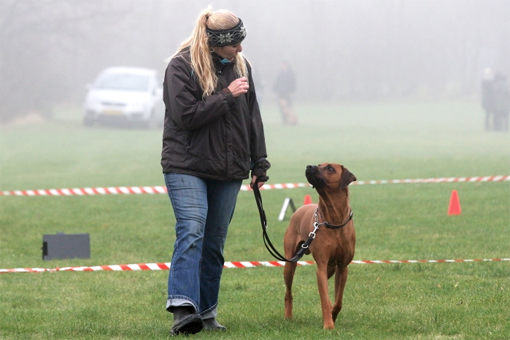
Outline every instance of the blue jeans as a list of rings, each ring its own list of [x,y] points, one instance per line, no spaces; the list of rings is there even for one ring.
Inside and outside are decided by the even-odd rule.
[[[176,219],[176,238],[168,280],[168,289],[167,310],[173,312],[173,307],[184,306],[193,306],[198,313],[205,319],[216,317],[220,283],[224,262],[223,251],[229,224],[232,218],[242,180],[230,181],[219,181],[200,178],[194,176],[172,173],[164,173],[165,182]]]

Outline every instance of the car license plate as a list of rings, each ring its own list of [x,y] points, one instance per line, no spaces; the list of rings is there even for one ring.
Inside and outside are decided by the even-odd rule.
[[[122,111],[120,110],[105,110],[102,112],[106,115],[121,115],[122,113]]]

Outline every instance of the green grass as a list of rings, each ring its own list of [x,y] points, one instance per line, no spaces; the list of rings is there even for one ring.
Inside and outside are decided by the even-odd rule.
[[[283,319],[284,288],[281,268],[225,269],[220,294],[219,321],[229,327],[226,333],[200,333],[192,337],[198,339],[446,339],[510,339],[510,262],[478,262],[474,263],[443,263],[351,265],[342,311],[332,332],[323,330],[314,266],[298,267],[294,286],[295,309],[293,321]],[[273,106],[264,109],[267,143],[272,167],[269,172],[271,183],[303,183],[305,165],[326,162],[343,163],[361,181],[391,179],[510,175],[510,134],[484,132],[483,114],[476,102],[450,102],[446,103],[398,103],[343,105],[304,105],[297,107],[300,123],[294,127],[281,126],[278,112]],[[35,267],[48,268],[170,261],[174,238],[174,217],[166,194],[53,197],[0,197],[0,268]],[[351,200],[357,237],[356,260],[510,258],[510,185],[509,181],[484,183],[396,184],[351,185]],[[0,339],[166,339],[173,318],[165,311],[167,271],[139,271],[135,272],[77,272],[0,274]],[[0,190],[133,186],[161,186],[163,182],[160,166],[161,131],[82,127],[75,112],[62,110],[55,121],[41,124],[0,127]],[[274,260],[263,246],[257,209],[251,192],[241,192],[225,249],[225,261],[259,261]],[[91,259],[42,261],[41,256],[42,234],[89,232],[91,240]],[[279,223],[278,215],[285,198],[290,196],[298,207],[308,193],[316,203],[318,197],[312,188],[262,191],[271,240],[283,252],[282,238],[288,220]],[[460,216],[446,216],[452,189],[458,190],[462,211]]]

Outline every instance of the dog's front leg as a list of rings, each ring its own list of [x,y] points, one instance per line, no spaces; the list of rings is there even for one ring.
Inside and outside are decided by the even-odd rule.
[[[286,287],[285,298],[285,318],[290,320],[293,316],[292,314],[293,304],[292,287],[293,279],[294,275],[297,264],[293,262],[286,262],[284,268],[284,279]]]
[[[327,269],[327,265],[325,264],[321,265],[317,263],[318,267],[316,272],[317,278],[318,288],[321,302],[323,321],[324,329],[334,329],[334,322],[332,316],[332,309],[331,302],[329,296]]]

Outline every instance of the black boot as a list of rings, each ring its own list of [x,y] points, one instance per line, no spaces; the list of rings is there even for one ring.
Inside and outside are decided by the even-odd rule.
[[[200,332],[204,326],[202,318],[198,313],[196,313],[194,308],[190,306],[183,307],[174,307],[173,310],[174,318],[174,322],[169,335],[190,334],[194,334]]]
[[[204,330],[213,331],[226,331],[227,329],[226,327],[218,323],[216,319],[214,318],[208,318],[210,319],[205,319],[203,320],[204,328],[203,327]]]

